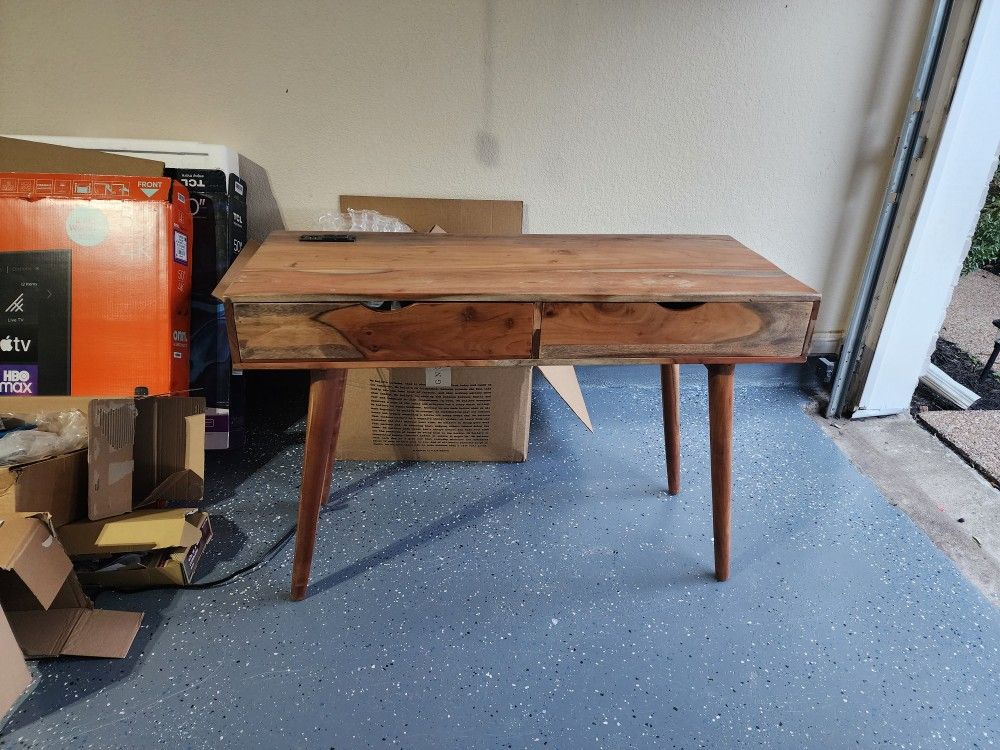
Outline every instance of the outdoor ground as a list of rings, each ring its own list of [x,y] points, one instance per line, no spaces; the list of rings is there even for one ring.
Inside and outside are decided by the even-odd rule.
[[[979,376],[1000,332],[991,322],[1000,317],[1000,275],[992,270],[980,269],[961,277],[955,289],[931,361],[955,380],[981,397],[969,410],[958,410],[953,405],[940,401],[923,385],[919,386],[913,400],[913,412],[928,429],[944,441],[995,485],[1000,487],[1000,359],[993,365],[992,374],[981,380]]]
[[[993,344],[1000,331],[992,325],[992,320],[1000,318],[1000,274],[981,268],[960,278],[948,308],[945,321],[939,336],[954,343],[981,363],[985,363],[993,348]],[[1000,360],[994,366],[993,371],[1000,374]]]
[[[310,599],[288,602],[290,550],[250,576],[218,590],[102,595],[98,604],[147,612],[131,656],[122,661],[66,659],[39,663],[40,683],[6,728],[2,747],[179,748],[719,748],[992,747],[1000,734],[1000,614],[920,529],[855,468],[812,418],[797,368],[738,367],[733,572],[725,585],[713,580],[704,368],[683,368],[684,488],[678,498],[665,495],[657,368],[582,368],[581,379],[597,432],[589,435],[545,382],[536,382],[530,460],[520,465],[342,463],[335,477],[335,498],[322,517]],[[241,458],[211,456],[208,503],[218,533],[201,573],[214,578],[259,555],[293,520],[303,436],[300,399],[290,406],[273,384],[255,396],[251,445]]]

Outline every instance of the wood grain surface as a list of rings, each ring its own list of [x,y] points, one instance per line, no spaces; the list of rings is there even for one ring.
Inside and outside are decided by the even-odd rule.
[[[282,302],[388,300],[460,301],[615,301],[638,302],[692,301],[819,300],[819,294],[729,236],[659,235],[532,235],[489,237],[442,234],[356,234],[356,242],[319,243],[298,241],[302,232],[273,232],[272,236],[245,262],[232,268],[220,284],[221,295],[232,301]]]
[[[332,457],[335,453],[343,408],[347,372],[341,370],[311,372],[306,439],[297,521],[292,573],[291,600],[298,601],[306,597],[321,507],[326,501],[331,479]]]
[[[680,379],[680,369],[678,364],[665,364],[660,366],[662,403],[666,467],[669,495],[676,495],[680,493],[681,476]]]
[[[533,357],[534,305],[523,303],[416,303],[397,310],[385,311],[373,310],[361,304],[325,303],[234,303],[233,310],[240,360],[244,365],[259,360],[297,360],[410,361],[452,359],[512,359]]]
[[[715,569],[716,579],[721,582],[728,580],[730,563],[732,500],[733,417],[734,399],[734,365],[710,365],[708,369],[709,429]]]
[[[545,303],[543,307],[539,354],[541,359],[601,356],[649,356],[683,354],[709,356],[799,357],[802,353],[811,319],[813,303],[806,301],[781,301],[746,302],[668,303]]]
[[[284,369],[299,369],[306,370],[371,368],[376,365],[380,368],[447,367],[528,367],[554,365],[627,365],[650,364],[728,364],[799,363],[807,361],[806,355],[773,357],[755,356],[719,356],[699,354],[654,356],[595,356],[501,359],[470,359],[456,358],[408,360],[323,360],[293,359],[242,361],[238,364],[241,369],[271,370]]]

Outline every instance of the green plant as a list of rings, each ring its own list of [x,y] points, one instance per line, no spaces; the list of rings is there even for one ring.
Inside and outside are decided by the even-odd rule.
[[[963,263],[962,274],[966,274],[972,271],[995,262],[1000,258],[1000,169],[998,169],[988,189],[986,200],[973,236],[970,250]]]

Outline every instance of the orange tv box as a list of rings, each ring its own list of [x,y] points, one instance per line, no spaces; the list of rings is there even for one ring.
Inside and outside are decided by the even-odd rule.
[[[188,191],[170,178],[65,174],[0,173],[0,395],[76,395],[131,396],[137,393],[163,394],[188,390],[192,225]]]

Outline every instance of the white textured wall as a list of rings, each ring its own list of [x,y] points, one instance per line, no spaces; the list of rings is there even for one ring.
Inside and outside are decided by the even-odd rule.
[[[0,132],[199,140],[229,144],[265,169],[286,225],[305,228],[343,192],[446,197],[519,198],[525,200],[528,232],[728,232],[825,293],[818,332],[842,329],[910,85],[928,10],[926,0],[701,0],[646,2],[542,0],[428,0],[317,2],[158,2],[27,2],[0,0]]]

